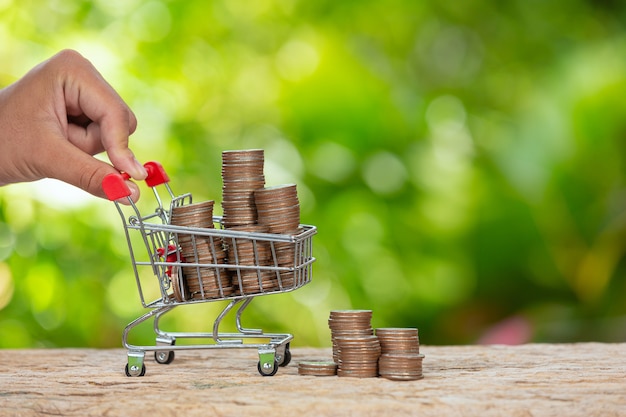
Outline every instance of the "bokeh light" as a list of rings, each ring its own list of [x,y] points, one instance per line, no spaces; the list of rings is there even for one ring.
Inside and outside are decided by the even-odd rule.
[[[303,222],[319,227],[314,242],[315,263],[312,284],[292,293],[263,297],[251,304],[245,325],[295,333],[294,345],[329,346],[327,319],[330,309],[365,308],[374,310],[374,326],[418,326],[424,344],[453,343],[607,341],[626,341],[626,150],[623,136],[626,131],[626,6],[618,2],[436,1],[388,0],[349,2],[284,0],[242,1],[79,0],[0,0],[0,88],[12,83],[34,66],[64,48],[76,49],[91,61],[138,115],[139,126],[130,143],[140,161],[158,160],[166,167],[176,193],[192,192],[196,200],[221,198],[220,153],[227,149],[265,148],[267,184],[297,183]],[[0,347],[90,346],[118,347],[123,326],[146,310],[141,307],[120,220],[112,204],[52,180],[0,187]],[[172,329],[208,330],[221,303],[209,303],[166,315],[163,322]],[[143,187],[139,208],[148,213],[156,208],[151,191]],[[148,325],[136,337],[154,338]]]

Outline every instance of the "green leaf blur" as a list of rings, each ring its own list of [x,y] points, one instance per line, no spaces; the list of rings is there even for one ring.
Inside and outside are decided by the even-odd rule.
[[[423,344],[454,344],[509,340],[521,342],[626,341],[626,162],[626,5],[612,1],[378,0],[346,1],[252,0],[95,0],[0,0],[0,87],[10,84],[38,63],[64,48],[74,48],[90,59],[135,111],[140,124],[130,143],[140,161],[158,160],[166,167],[175,193],[192,192],[196,200],[221,198],[220,158],[222,149],[265,148],[267,184],[297,183],[304,223],[317,225],[313,283],[295,292],[256,299],[244,317],[245,326],[295,333],[294,346],[330,346],[327,317],[330,309],[373,309],[375,327],[419,327]],[[125,324],[142,313],[120,220],[113,205],[54,182],[45,181],[0,188],[0,347],[79,346],[118,347]],[[164,322],[173,329],[210,329],[221,302],[182,307]],[[144,188],[141,209],[153,210],[152,192]],[[497,331],[514,333],[513,339],[489,339]],[[152,338],[150,327],[137,337]]]

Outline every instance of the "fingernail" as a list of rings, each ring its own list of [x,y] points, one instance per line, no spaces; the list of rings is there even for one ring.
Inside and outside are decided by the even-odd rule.
[[[138,201],[140,196],[140,192],[137,186],[134,183],[129,187],[131,191],[131,199],[133,202],[137,202]]]

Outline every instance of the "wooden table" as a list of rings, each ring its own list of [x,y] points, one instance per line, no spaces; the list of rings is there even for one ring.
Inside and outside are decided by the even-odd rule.
[[[171,365],[156,364],[148,352],[146,361],[147,373],[143,378],[127,378],[123,371],[126,360],[126,350],[68,349],[0,350],[0,416],[273,416],[542,416],[626,416],[626,344],[585,343],[581,344],[534,344],[510,347],[500,346],[457,346],[453,347],[421,346],[425,379],[401,382],[379,378],[313,377],[297,375],[297,362],[308,359],[330,359],[331,349],[292,348],[292,362],[272,377],[261,377],[256,370],[257,354],[255,350],[220,350],[180,351]]]

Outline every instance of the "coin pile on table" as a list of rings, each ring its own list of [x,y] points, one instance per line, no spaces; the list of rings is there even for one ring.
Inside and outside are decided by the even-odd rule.
[[[188,291],[193,298],[217,298],[229,295],[234,291],[230,278],[225,270],[218,267],[197,265],[183,267],[183,272],[185,288],[174,288],[174,294],[176,298],[180,297]],[[221,237],[205,236],[193,233],[178,233],[177,238],[181,253],[186,263],[199,264],[223,264],[226,256]],[[171,219],[172,225],[196,228],[213,229],[213,213],[214,201],[210,200],[203,202],[185,205],[172,208]],[[173,286],[181,285],[173,280]]]
[[[298,375],[315,376],[333,376],[337,374],[337,363],[330,361],[301,361],[298,365]]]
[[[419,337],[417,328],[378,328],[375,333],[371,326],[372,310],[332,310],[328,322],[331,333],[333,356],[333,362],[325,361],[304,361],[299,364],[299,375],[320,376],[331,375],[333,363],[337,365],[336,374],[341,377],[375,377],[380,376],[391,380],[406,381],[423,379],[422,362],[424,355],[419,353]]]
[[[222,176],[223,184],[222,193],[223,225],[228,228],[234,226],[255,224],[257,220],[254,191],[265,186],[264,167],[264,152],[261,148],[251,150],[231,150],[222,152]]]
[[[424,355],[419,353],[419,337],[417,328],[379,328],[375,330],[381,346],[381,355],[379,361],[379,373],[382,377],[393,380],[417,380],[423,378],[422,367],[422,363]]]

